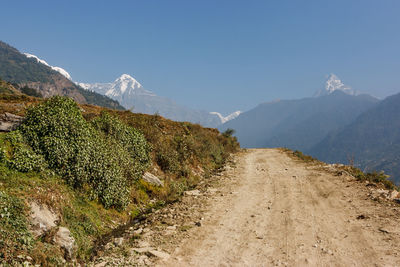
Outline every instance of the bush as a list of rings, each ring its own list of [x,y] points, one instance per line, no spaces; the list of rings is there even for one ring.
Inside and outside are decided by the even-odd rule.
[[[44,160],[43,156],[36,153],[32,150],[32,148],[24,144],[22,135],[21,135],[20,131],[14,131],[6,135],[5,140],[8,141],[10,149],[9,148],[10,156],[5,155],[4,151],[2,151],[3,155],[0,158],[4,158],[4,159],[9,167],[21,172],[25,172],[34,171],[39,172],[43,170],[47,167],[46,161]]]
[[[92,123],[96,129],[102,132],[109,143],[111,147],[113,147],[118,151],[119,159],[124,168],[125,175],[130,181],[137,180],[142,177],[144,171],[149,167],[151,160],[150,153],[151,147],[141,133],[135,129],[123,123],[116,117],[111,115],[103,110],[100,116],[92,121]]]
[[[148,165],[148,148],[140,134],[133,130],[129,129],[120,122],[106,115],[92,123],[87,122],[82,115],[80,109],[72,99],[56,96],[28,110],[26,115],[26,119],[19,129],[32,149],[45,158],[50,168],[59,174],[71,185],[76,188],[86,189],[92,199],[98,199],[106,207],[124,208],[128,205],[129,201],[128,177],[125,176],[127,167],[134,178],[138,176]],[[131,155],[133,164],[129,167],[124,159],[125,155]],[[127,144],[128,150],[124,149],[124,144]],[[97,129],[103,130],[100,133]]]

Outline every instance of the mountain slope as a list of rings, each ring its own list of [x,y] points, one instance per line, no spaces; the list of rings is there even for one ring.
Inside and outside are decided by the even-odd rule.
[[[383,170],[390,175],[397,184],[400,183],[400,93],[387,98],[374,107],[361,114],[356,120],[343,129],[331,134],[318,144],[307,152],[312,155],[323,161],[347,163],[351,160],[358,166],[364,169],[371,170]]]
[[[326,90],[325,94],[321,92],[319,97],[313,97],[296,100],[285,100],[261,104],[255,108],[247,112],[240,114],[237,118],[226,123],[219,127],[222,131],[231,128],[236,130],[236,134],[242,146],[247,147],[287,147],[304,151],[309,149],[321,141],[327,134],[348,124],[360,114],[374,105],[379,100],[367,95],[359,95],[349,94],[348,89],[342,90],[343,86],[332,87],[328,85],[332,77],[327,82]]]
[[[135,112],[149,114],[153,114],[157,113],[169,119],[177,121],[188,121],[210,127],[215,127],[223,122],[218,115],[204,111],[192,109],[178,104],[168,98],[159,96],[152,92],[147,90],[134,78],[127,74],[123,74],[112,83],[76,83],[87,90],[96,92],[107,96],[118,101],[123,106],[128,109],[132,109]]]
[[[22,87],[26,86],[37,90],[45,97],[49,97],[55,95],[62,95],[71,97],[80,103],[93,104],[106,107],[118,109],[124,109],[117,102],[109,98],[96,93],[87,91],[78,86],[57,71],[50,66],[40,62],[40,59],[32,56],[29,58],[14,48],[5,43],[0,41],[0,78],[4,79],[5,81],[18,84]]]

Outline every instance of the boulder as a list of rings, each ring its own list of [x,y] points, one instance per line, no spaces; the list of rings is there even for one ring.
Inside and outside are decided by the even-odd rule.
[[[65,259],[70,260],[74,259],[76,246],[75,240],[72,235],[68,228],[64,227],[59,227],[59,228],[53,239],[54,243],[63,249],[64,249],[65,255],[64,254]]]
[[[146,172],[142,177],[143,180],[151,184],[158,186],[164,186],[163,181],[162,181],[156,176],[148,172]]]
[[[29,204],[31,208],[30,216],[29,216],[33,234],[36,238],[51,230],[52,228],[57,226],[57,222],[59,221],[59,218],[57,214],[53,212],[45,205],[41,205],[35,202],[32,202]]]
[[[6,113],[0,115],[0,132],[9,132],[14,130],[20,125],[24,118],[20,116],[9,113],[6,112]]]

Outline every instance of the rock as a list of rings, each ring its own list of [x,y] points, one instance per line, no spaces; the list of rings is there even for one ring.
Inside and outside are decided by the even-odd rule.
[[[396,190],[392,190],[388,195],[388,198],[391,200],[393,200],[397,198],[399,194],[400,193]]]
[[[32,227],[32,231],[34,235],[36,238],[51,230],[52,228],[56,227],[59,220],[59,218],[57,214],[53,212],[45,205],[41,205],[35,202],[32,202],[29,204],[31,208],[30,216],[29,216]]]
[[[139,248],[150,247],[150,244],[146,241],[139,241],[138,244]]]
[[[142,247],[138,248],[133,248],[132,250],[137,253],[141,254],[142,253],[147,253],[154,250],[154,248],[150,247]]]
[[[152,250],[148,252],[150,253],[150,254],[159,258],[163,260],[166,260],[170,258],[170,254],[168,254],[168,253],[156,250]]]
[[[388,234],[389,232],[387,229],[383,228],[379,228],[378,230],[383,233]]]
[[[7,132],[15,130],[21,123],[22,122],[24,118],[20,116],[9,113],[6,112],[6,113],[0,115],[0,132]]]
[[[120,237],[119,238],[115,238],[113,242],[115,246],[121,246],[123,244],[124,240],[124,238]]]
[[[134,234],[139,235],[143,232],[143,229],[141,228],[138,229],[133,231]]]
[[[217,191],[218,193],[218,189],[214,188],[208,188],[207,191],[208,192],[212,194],[216,193]]]
[[[151,184],[158,186],[162,186],[164,185],[163,181],[162,181],[156,176],[148,172],[146,172],[142,177],[143,180]]]
[[[61,247],[65,252],[65,259],[70,260],[74,259],[76,246],[75,240],[71,234],[71,233],[68,228],[64,227],[59,227],[59,228],[53,239],[54,243]]]
[[[201,194],[199,190],[195,189],[196,190],[186,191],[184,193],[185,195],[190,196],[200,196]]]

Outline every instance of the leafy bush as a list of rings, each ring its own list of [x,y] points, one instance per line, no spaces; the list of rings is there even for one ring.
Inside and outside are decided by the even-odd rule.
[[[147,166],[148,159],[146,155],[148,148],[138,133],[125,127],[118,121],[106,115],[91,124],[84,119],[79,108],[75,102],[68,98],[56,96],[28,110],[26,115],[26,119],[19,129],[33,150],[45,158],[50,168],[60,175],[71,185],[76,188],[87,188],[92,199],[98,199],[106,207],[125,208],[129,202],[129,190],[127,186],[128,179],[125,175],[127,166],[126,161],[121,159],[126,155],[130,155],[135,163],[129,169],[135,179]],[[128,151],[124,150],[124,146],[121,142],[128,144]],[[102,134],[96,129],[102,129]],[[122,133],[116,132],[123,129]]]
[[[108,141],[118,152],[121,164],[124,166],[125,175],[130,181],[139,179],[150,164],[151,160],[150,155],[151,146],[147,142],[143,135],[135,129],[123,123],[116,117],[111,115],[107,112],[103,111],[100,116],[92,121],[93,126],[103,133]]]
[[[6,156],[4,152],[4,158],[7,164],[12,168],[21,172],[37,171],[38,172],[43,170],[48,166],[42,155],[40,155],[34,152],[31,147],[27,146],[23,141],[23,138],[19,130],[6,134],[5,140],[8,141],[10,148],[10,157]]]

